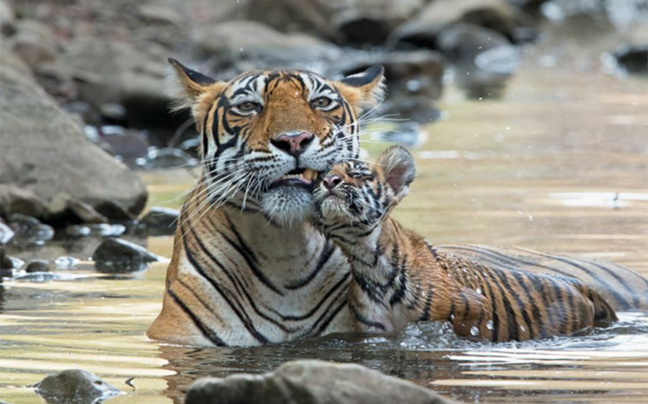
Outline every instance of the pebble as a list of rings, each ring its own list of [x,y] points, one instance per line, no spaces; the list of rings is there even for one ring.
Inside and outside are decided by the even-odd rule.
[[[49,272],[50,270],[50,265],[48,261],[46,260],[33,260],[27,265],[26,270],[27,273],[44,272]]]
[[[152,207],[146,215],[140,220],[140,226],[146,229],[147,234],[152,235],[173,235],[175,232],[177,219],[179,215],[179,210],[161,207]]]

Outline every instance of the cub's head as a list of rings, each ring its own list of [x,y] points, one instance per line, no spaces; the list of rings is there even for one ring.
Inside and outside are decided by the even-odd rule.
[[[287,224],[303,221],[312,210],[312,189],[315,179],[334,164],[357,157],[359,148],[357,116],[363,110],[375,106],[381,99],[383,92],[383,67],[375,66],[362,73],[348,77],[340,81],[330,81],[315,73],[304,71],[261,71],[244,73],[227,82],[216,81],[184,66],[174,59],[170,59],[182,86],[183,94],[182,106],[191,108],[198,130],[202,137],[203,181],[206,194],[202,199],[214,205],[227,204],[247,209],[256,209],[278,223]],[[208,203],[197,203],[197,207]]]
[[[350,161],[337,164],[319,180],[314,190],[315,210],[314,221],[316,226],[326,234],[332,236],[345,233],[356,236],[369,233],[386,217],[387,213],[407,195],[410,183],[414,180],[416,170],[412,155],[404,147],[394,146],[384,151],[373,165],[360,162]]]

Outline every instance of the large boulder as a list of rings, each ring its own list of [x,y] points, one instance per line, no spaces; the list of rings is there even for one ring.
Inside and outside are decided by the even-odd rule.
[[[437,36],[441,30],[453,24],[464,22],[484,27],[500,33],[513,42],[522,42],[534,39],[536,34],[532,21],[525,14],[505,0],[435,0],[427,6],[414,18],[397,27],[390,39],[391,43],[397,46],[411,45],[435,49]]]
[[[306,34],[286,34],[275,30],[263,24],[251,21],[230,21],[208,26],[201,26],[196,29],[194,37],[194,48],[193,56],[200,61],[211,58],[217,64],[212,66],[212,70],[220,73],[226,77],[217,77],[227,79],[233,74],[232,69],[237,72],[257,68],[269,69],[278,68],[308,68],[319,62],[329,62],[337,59],[343,54],[337,47]]]
[[[247,19],[270,25],[274,29],[284,32],[305,32],[341,43],[366,44],[375,45],[383,43],[391,31],[399,24],[407,20],[425,4],[425,0],[401,0],[397,1],[389,0],[248,0],[245,9]]]
[[[39,218],[47,222],[67,221],[68,203],[52,203],[58,201],[78,200],[90,206],[110,219],[123,219],[139,213],[146,203],[147,192],[140,178],[126,167],[87,140],[78,124],[65,112],[38,85],[29,72],[29,68],[9,49],[2,49],[2,57],[0,61],[0,119],[2,126],[0,133],[0,186],[14,185],[31,192],[48,205],[48,210]]]
[[[302,404],[389,404],[396,403],[419,404],[444,404],[454,402],[438,395],[432,391],[407,381],[392,377],[356,364],[339,364],[315,360],[302,360],[285,363],[274,371],[263,375],[252,375],[246,374],[234,375],[224,378],[205,378],[194,383],[187,394],[186,404],[281,404],[287,403]]]

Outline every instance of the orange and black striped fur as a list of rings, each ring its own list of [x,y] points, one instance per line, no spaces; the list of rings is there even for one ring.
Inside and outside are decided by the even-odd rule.
[[[335,164],[357,158],[359,150],[359,126],[363,120],[361,112],[376,105],[383,92],[382,68],[376,67],[335,82],[311,72],[293,70],[246,72],[227,82],[216,81],[171,60],[180,82],[184,99],[181,106],[190,107],[202,140],[202,174],[182,209],[174,242],[173,257],[168,268],[162,310],[147,332],[150,337],[174,343],[197,346],[251,346],[357,330],[358,326],[350,292],[358,288],[346,258],[333,241],[328,239],[311,225],[314,181]],[[606,273],[611,264],[594,267],[592,263],[558,257],[530,257],[519,250],[501,251],[481,247],[446,246],[445,250],[491,267],[504,269],[513,268],[563,273],[573,270],[618,307],[640,307],[646,300],[631,300],[641,283],[629,284],[635,276],[631,271],[614,273],[617,279]],[[412,299],[425,303],[429,295],[414,284]],[[585,275],[572,263],[586,269]]]
[[[349,298],[349,305],[360,330],[372,332],[395,332],[411,321],[449,321],[459,336],[495,341],[524,340],[571,334],[598,324],[617,320],[615,313],[604,298],[580,281],[569,276],[536,274],[501,269],[441,252],[418,235],[404,228],[388,214],[406,194],[415,173],[414,161],[408,151],[401,147],[393,147],[386,150],[372,167],[360,162],[346,162],[335,165],[321,180],[314,191],[316,213],[314,221],[321,230],[342,249],[351,264],[353,277]]]

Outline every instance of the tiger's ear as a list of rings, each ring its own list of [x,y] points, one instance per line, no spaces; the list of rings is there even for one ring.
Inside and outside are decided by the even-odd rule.
[[[409,192],[409,186],[415,178],[416,173],[416,169],[413,157],[408,150],[401,146],[392,146],[384,151],[377,159],[375,167],[383,173],[385,182],[391,187],[398,201],[402,200]]]
[[[363,72],[348,76],[336,83],[336,87],[349,104],[353,106],[357,113],[375,106],[383,100],[385,92],[384,75],[384,67],[377,65],[369,68]]]
[[[182,64],[177,60],[173,58],[168,58],[168,61],[174,69],[180,85],[179,99],[175,109],[182,109],[188,107],[194,107],[194,115],[196,115],[195,107],[199,100],[207,94],[213,95],[214,97],[222,92],[226,85],[226,82],[219,82],[201,73],[188,68]]]

